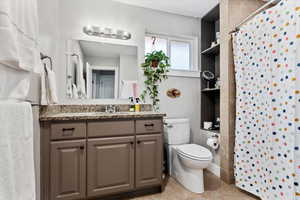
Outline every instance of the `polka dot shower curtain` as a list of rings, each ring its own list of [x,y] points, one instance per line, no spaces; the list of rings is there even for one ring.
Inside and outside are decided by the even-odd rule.
[[[259,196],[263,200],[300,200],[300,154],[299,150],[300,138],[300,17],[300,0],[283,0],[275,6],[259,14],[241,28],[239,32],[233,34],[234,57],[236,74],[237,95],[236,100],[236,133],[235,156],[235,171],[236,185],[242,189]]]

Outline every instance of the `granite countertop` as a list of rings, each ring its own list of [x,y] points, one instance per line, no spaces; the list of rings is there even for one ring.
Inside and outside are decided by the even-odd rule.
[[[141,112],[118,112],[114,113],[96,112],[75,113],[52,113],[41,115],[40,116],[40,121],[65,121],[84,120],[91,120],[112,119],[126,119],[149,118],[162,117],[166,116],[166,114],[157,112],[149,111],[145,111]]]

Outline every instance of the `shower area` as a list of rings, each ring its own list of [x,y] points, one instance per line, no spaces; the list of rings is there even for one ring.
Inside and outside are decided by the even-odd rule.
[[[236,90],[236,119],[235,123],[234,172],[236,185],[240,188],[253,194],[264,200],[300,200],[300,153],[299,149],[300,141],[300,0],[283,0],[269,2],[261,10],[239,26],[238,30],[232,33],[235,70]]]

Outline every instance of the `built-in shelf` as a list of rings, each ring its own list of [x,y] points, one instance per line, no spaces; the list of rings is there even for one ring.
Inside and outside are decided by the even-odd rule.
[[[202,52],[203,55],[215,55],[219,53],[220,51],[220,44],[218,44],[216,45],[211,47],[203,51]]]
[[[220,88],[206,88],[201,90],[203,91],[201,92],[213,92],[220,91]]]
[[[220,33],[220,9],[219,5],[218,5],[201,18],[201,54],[201,71],[209,71],[213,73],[217,79],[220,75],[220,50],[221,52],[220,43],[213,46],[211,44],[217,41],[217,33]],[[219,130],[203,130],[203,122],[215,122],[220,116],[220,97],[221,92],[219,88],[214,88],[216,83],[212,82],[208,84],[206,80],[201,79],[201,85],[202,85],[200,93],[201,93],[201,126],[202,130],[212,133],[219,133]]]
[[[202,128],[201,129],[201,130],[206,131],[212,133],[220,134],[220,130],[209,130]]]

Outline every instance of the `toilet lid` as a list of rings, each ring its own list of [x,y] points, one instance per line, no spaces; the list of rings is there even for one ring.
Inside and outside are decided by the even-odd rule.
[[[212,159],[212,153],[206,148],[196,144],[188,144],[184,145],[180,145],[177,149],[179,153],[184,155],[193,159],[202,160],[207,160]]]

